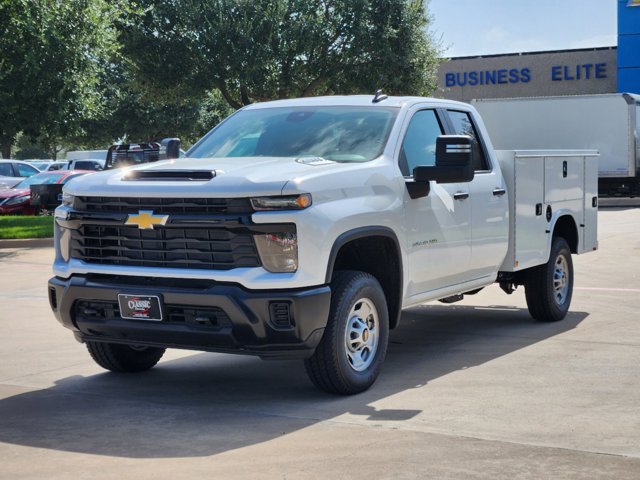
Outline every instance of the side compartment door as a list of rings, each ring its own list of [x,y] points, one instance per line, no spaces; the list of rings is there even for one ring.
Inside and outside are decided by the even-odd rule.
[[[508,199],[506,191],[506,184],[499,168],[491,163],[490,157],[469,111],[447,110],[447,116],[454,134],[470,136],[473,140],[472,146],[475,175],[470,185],[471,215],[471,254],[469,266],[469,279],[473,279],[496,274],[504,259],[507,250],[509,229],[508,216]]]
[[[411,296],[457,284],[467,280],[470,255],[470,224],[471,210],[469,198],[469,185],[464,183],[448,184],[438,184],[431,181],[431,191],[426,197],[411,199],[407,193],[405,199],[405,230],[407,234],[407,248],[409,263],[409,281],[407,294]],[[405,178],[411,178],[415,167],[421,165],[435,165],[435,150],[437,137],[444,133],[442,113],[433,109],[415,109],[409,117],[398,157],[399,166]]]

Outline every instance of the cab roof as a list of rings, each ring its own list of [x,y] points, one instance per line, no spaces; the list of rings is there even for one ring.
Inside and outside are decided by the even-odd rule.
[[[409,107],[418,103],[427,103],[445,106],[468,106],[468,104],[451,100],[433,98],[429,97],[403,96],[390,96],[385,99],[374,103],[375,95],[352,95],[348,96],[325,96],[278,100],[260,103],[251,104],[243,108],[249,110],[267,108],[310,106],[316,107],[323,106],[334,106],[387,107],[398,108]]]

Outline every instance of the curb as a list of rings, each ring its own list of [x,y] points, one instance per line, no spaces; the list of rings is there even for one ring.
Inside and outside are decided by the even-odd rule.
[[[0,249],[7,248],[38,248],[53,247],[54,243],[52,238],[38,238],[36,239],[6,239],[0,240]]]

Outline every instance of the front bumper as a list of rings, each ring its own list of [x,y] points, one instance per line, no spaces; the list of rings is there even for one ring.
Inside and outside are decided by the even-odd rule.
[[[52,309],[58,321],[71,330],[79,341],[94,341],[258,355],[264,358],[304,358],[311,355],[320,341],[329,315],[330,287],[326,286],[286,290],[247,290],[235,284],[222,284],[210,281],[104,275],[74,275],[67,279],[54,277],[49,280],[49,298]],[[152,295],[161,297],[164,312],[163,321],[129,320],[121,318],[118,305],[118,294]]]

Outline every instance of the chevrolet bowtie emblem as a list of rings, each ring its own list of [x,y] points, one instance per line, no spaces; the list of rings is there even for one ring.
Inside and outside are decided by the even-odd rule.
[[[125,225],[134,225],[141,229],[153,229],[153,225],[165,225],[168,220],[169,216],[167,215],[154,215],[152,210],[146,211],[139,211],[138,214],[130,214],[126,220]]]

